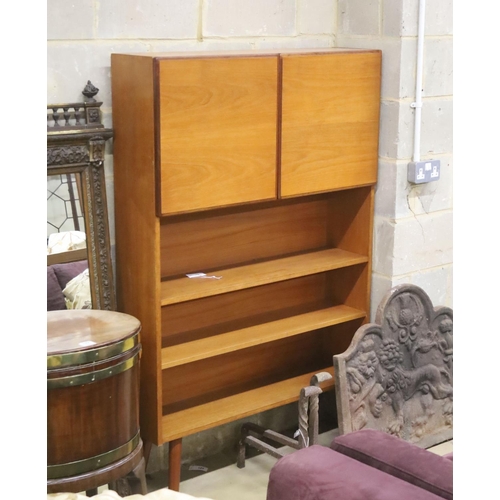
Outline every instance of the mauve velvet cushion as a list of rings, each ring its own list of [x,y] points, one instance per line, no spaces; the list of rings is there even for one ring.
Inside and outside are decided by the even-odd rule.
[[[51,266],[47,266],[47,311],[61,310],[65,310],[66,308],[65,298],[57,278],[54,270]]]
[[[66,304],[64,295],[62,291],[70,280],[88,268],[88,261],[85,260],[67,263],[55,264],[47,267],[47,311],[58,310],[66,310]]]
[[[385,472],[449,500],[453,499],[453,461],[426,450],[404,440],[380,431],[369,429],[362,430],[346,434],[335,438],[331,445],[332,449],[370,466]]]
[[[88,261],[86,260],[79,261],[59,264],[55,264],[51,266],[55,273],[62,291],[66,286],[69,281],[81,273],[88,268]]]
[[[314,445],[294,452],[279,459],[271,470],[269,480],[267,492],[267,500],[438,500],[441,498],[426,490],[368,466],[343,454],[338,453],[327,447],[318,445]]]

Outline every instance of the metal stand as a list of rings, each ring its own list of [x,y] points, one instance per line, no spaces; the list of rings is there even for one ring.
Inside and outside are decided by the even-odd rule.
[[[251,446],[276,458],[281,458],[284,454],[276,447],[263,440],[263,438],[274,442],[278,445],[290,447],[297,450],[317,443],[318,435],[319,401],[319,396],[322,392],[319,384],[333,377],[327,372],[320,372],[311,377],[310,385],[301,389],[299,399],[299,427],[293,438],[288,437],[269,429],[266,429],[256,424],[250,423],[242,424],[237,461],[237,468],[245,468],[246,446]]]

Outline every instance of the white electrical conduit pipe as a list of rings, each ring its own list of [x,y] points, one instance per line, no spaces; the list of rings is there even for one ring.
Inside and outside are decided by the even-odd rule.
[[[423,55],[424,43],[425,21],[425,0],[420,0],[419,3],[418,26],[417,47],[417,63],[416,74],[415,101],[410,106],[415,109],[414,145],[413,148],[413,161],[416,162],[420,161],[420,147],[421,125],[422,98],[423,74]]]

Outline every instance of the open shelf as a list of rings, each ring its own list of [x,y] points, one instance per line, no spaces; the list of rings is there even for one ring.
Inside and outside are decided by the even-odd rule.
[[[221,276],[221,279],[194,278],[184,277],[161,282],[161,305],[164,306],[197,299],[287,280],[368,262],[369,257],[336,248],[333,248],[286,257],[217,271],[210,271],[209,275]]]
[[[162,432],[164,441],[170,441],[194,432],[199,432],[215,425],[220,425],[286,404],[299,400],[301,389],[309,385],[312,376],[322,371],[332,374],[332,379],[319,384],[323,391],[331,390],[334,386],[333,368],[329,366],[323,369],[313,371],[299,376],[227,397],[180,411],[166,414],[162,418]]]
[[[296,335],[361,318],[366,317],[366,312],[343,305],[339,305],[266,323],[253,326],[215,336],[168,347],[162,349],[162,370],[234,351]]]

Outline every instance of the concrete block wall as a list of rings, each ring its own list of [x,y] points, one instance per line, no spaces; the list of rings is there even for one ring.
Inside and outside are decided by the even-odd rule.
[[[419,0],[338,0],[336,45],[343,46],[379,48],[383,51],[381,119],[379,145],[379,174],[376,192],[375,209],[371,316],[374,321],[377,306],[385,293],[393,286],[403,283],[412,283],[422,287],[429,295],[434,304],[452,306],[452,275],[453,271],[452,226],[453,205],[452,194],[453,165],[452,156],[453,75],[452,0],[430,0],[426,1],[423,76],[423,101],[421,125],[420,160],[440,159],[441,165],[441,177],[438,181],[417,185],[407,182],[407,166],[414,154],[414,111],[410,104],[415,100]]]
[[[105,125],[112,127],[110,76],[110,54],[114,52],[141,52],[226,50],[344,46],[383,49],[381,118],[379,146],[379,173],[375,205],[372,299],[371,319],[382,296],[392,286],[406,281],[425,288],[435,304],[452,305],[452,110],[453,103],[452,72],[452,0],[428,0],[425,33],[424,102],[422,114],[421,159],[441,159],[441,177],[439,181],[417,186],[409,185],[406,170],[413,153],[414,112],[410,105],[415,95],[416,47],[418,0],[81,0],[75,3],[64,0],[47,0],[47,104],[81,101],[81,91],[88,80],[98,87]],[[218,451],[238,439],[239,421],[183,439],[183,459],[191,461]],[[247,419],[278,430],[286,429],[297,422],[296,405],[288,405]],[[107,145],[106,174],[111,236],[114,241],[113,154],[111,139]],[[149,470],[165,469],[167,461],[167,447],[153,448]]]
[[[89,78],[100,90],[99,96],[108,112],[111,104],[110,85],[110,54],[114,52],[157,52],[164,51],[261,49],[279,47],[333,47],[335,42],[334,29],[336,22],[336,0],[110,0],[82,0],[78,2],[69,2],[65,0],[47,0],[48,71],[47,103],[70,102],[81,97],[81,89]]]

